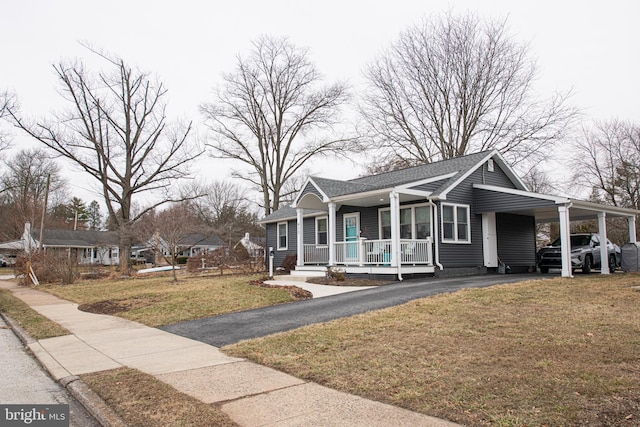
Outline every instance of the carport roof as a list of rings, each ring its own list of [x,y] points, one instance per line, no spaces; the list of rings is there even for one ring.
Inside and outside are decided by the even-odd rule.
[[[490,192],[494,196],[499,192],[500,198],[488,197],[484,200],[491,199],[491,202],[483,202],[481,196],[475,204],[475,213],[492,212],[499,212],[533,216],[537,222],[553,222],[558,221],[558,206],[564,206],[570,209],[571,220],[580,220],[597,218],[598,213],[604,212],[609,217],[633,217],[640,214],[640,210],[612,206],[558,196],[537,193],[481,184],[474,184],[474,191],[479,197],[485,192]]]

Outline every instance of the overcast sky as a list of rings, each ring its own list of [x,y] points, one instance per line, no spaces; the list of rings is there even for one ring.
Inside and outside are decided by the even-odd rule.
[[[310,48],[311,58],[328,81],[346,80],[357,90],[362,81],[361,72],[366,63],[397,38],[400,32],[430,15],[451,8],[456,12],[476,11],[484,18],[508,18],[510,32],[518,41],[530,43],[530,53],[537,59],[540,77],[535,89],[546,98],[556,91],[574,90],[573,102],[585,112],[584,120],[617,118],[634,121],[640,117],[640,23],[640,2],[635,0],[585,1],[422,1],[399,0],[389,1],[282,1],[150,1],[120,0],[100,2],[85,0],[0,0],[3,35],[1,42],[0,90],[8,89],[18,94],[24,114],[41,115],[60,107],[60,99],[51,64],[66,58],[87,58],[92,55],[77,42],[85,41],[123,58],[129,63],[156,74],[169,88],[169,115],[200,122],[199,104],[212,100],[212,90],[220,81],[221,73],[234,70],[237,54],[246,54],[252,40],[261,35],[288,36],[293,43]],[[358,168],[327,169],[327,164],[317,163],[311,171],[318,175],[348,179],[357,176]],[[72,177],[73,190],[86,195],[87,183]],[[31,142],[15,133],[16,147]],[[98,197],[79,196],[87,200]],[[220,174],[209,178],[225,178]]]

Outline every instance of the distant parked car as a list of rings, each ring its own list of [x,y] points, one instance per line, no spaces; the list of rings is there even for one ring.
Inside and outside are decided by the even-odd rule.
[[[598,235],[593,233],[581,233],[570,235],[572,271],[580,268],[584,274],[588,274],[592,268],[601,268],[600,243]],[[548,273],[550,268],[562,268],[560,237],[549,245],[539,250],[537,254],[537,264],[542,273]],[[618,245],[614,244],[607,239],[608,256],[608,260],[610,271],[613,271],[620,266],[621,258],[621,251]]]
[[[7,267],[8,264],[7,263],[3,258],[0,258],[0,267]]]

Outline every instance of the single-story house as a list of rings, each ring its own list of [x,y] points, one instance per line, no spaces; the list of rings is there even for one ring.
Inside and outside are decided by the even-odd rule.
[[[606,241],[606,217],[626,217],[629,225],[629,242],[636,242],[635,218],[640,211],[609,206],[557,196],[531,192],[499,152],[494,150],[482,152],[400,170],[343,181],[318,177],[309,177],[291,205],[277,210],[259,222],[266,227],[266,247],[273,251],[274,266],[280,266],[287,255],[297,255],[294,274],[308,275],[325,274],[327,267],[337,267],[349,274],[395,275],[399,280],[408,275],[449,275],[481,273],[507,265],[515,272],[536,270],[536,223],[559,222],[562,242],[562,276],[571,277],[571,249],[569,244],[570,220],[597,219],[600,241]],[[601,273],[610,273],[605,262]],[[607,259],[606,248],[603,244],[603,259]]]
[[[237,248],[240,244],[246,249],[250,257],[254,259],[262,259],[264,256],[264,238],[251,238],[249,233],[247,232],[244,236],[233,248]]]
[[[90,230],[71,230],[49,229],[45,228],[42,237],[42,247],[45,252],[55,251],[67,257],[72,256],[76,257],[79,264],[119,265],[119,238],[117,232]],[[31,229],[30,223],[26,223],[21,240],[24,252],[28,253],[40,247],[40,229]]]
[[[224,243],[218,236],[206,234],[191,233],[180,237],[176,243],[176,255],[179,257],[191,257],[203,253],[211,252],[220,247],[224,246]],[[165,256],[169,256],[171,252],[169,243],[160,237],[156,237],[157,241],[152,239],[148,242],[148,246],[152,248],[158,248]]]

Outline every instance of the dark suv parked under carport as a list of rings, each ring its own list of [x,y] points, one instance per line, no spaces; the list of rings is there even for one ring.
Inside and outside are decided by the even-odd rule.
[[[572,271],[580,268],[585,275],[590,272],[592,268],[600,268],[601,264],[600,247],[600,241],[598,235],[593,233],[582,233],[570,235],[571,247],[571,255]],[[542,273],[547,273],[550,268],[562,268],[560,245],[560,237],[549,245],[539,250],[537,254],[537,264]],[[607,239],[608,259],[610,271],[613,271],[620,266],[620,248]]]

